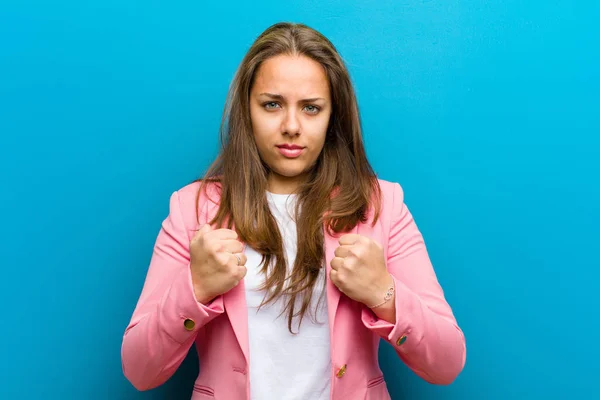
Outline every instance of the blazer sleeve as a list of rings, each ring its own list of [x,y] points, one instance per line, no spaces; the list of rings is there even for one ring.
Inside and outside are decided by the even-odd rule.
[[[124,332],[121,350],[122,366],[125,377],[139,390],[147,390],[157,387],[169,379],[183,361],[196,338],[199,329],[224,312],[222,296],[219,296],[206,306],[196,300],[193,290],[190,269],[189,238],[183,221],[178,191],[171,194],[169,214],[163,222],[155,243],[149,267],[141,293],[130,321]]]
[[[434,271],[425,246],[423,238],[405,204],[401,187],[396,182],[393,193],[393,215],[390,227],[387,260],[387,267],[395,282],[395,299],[396,321],[395,325],[377,318],[374,313],[365,306],[362,312],[362,320],[366,327],[390,343],[404,363],[416,374],[430,383],[445,385],[452,383],[464,367],[466,356],[466,344],[464,336],[455,319]]]

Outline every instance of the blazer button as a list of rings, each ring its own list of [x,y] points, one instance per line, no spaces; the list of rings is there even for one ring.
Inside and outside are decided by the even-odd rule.
[[[184,323],[184,328],[188,331],[193,331],[195,327],[195,322],[191,319],[185,319]]]
[[[343,377],[347,369],[347,365],[345,364],[340,368],[339,368],[336,374],[336,377],[339,378]]]
[[[397,340],[396,345],[399,346],[400,346],[406,341],[407,337],[406,335],[403,335]]]

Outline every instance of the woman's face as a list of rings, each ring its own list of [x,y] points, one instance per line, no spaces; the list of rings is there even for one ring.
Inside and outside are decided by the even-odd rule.
[[[317,62],[305,56],[279,55],[263,62],[256,73],[255,80],[250,92],[250,109],[253,132],[261,159],[270,169],[268,191],[281,194],[292,193],[307,176],[322,151],[331,113],[331,102],[328,80],[324,68]]]

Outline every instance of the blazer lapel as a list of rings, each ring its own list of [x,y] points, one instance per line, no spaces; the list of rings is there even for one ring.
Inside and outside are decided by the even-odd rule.
[[[239,283],[239,284],[223,295],[223,301],[225,309],[244,356],[247,363],[249,362],[249,346],[248,323],[247,305],[246,304],[244,278]]]
[[[224,294],[223,295],[223,302],[225,310],[245,359],[249,364],[249,346],[248,323],[247,307],[245,293],[244,278],[239,283],[239,284]],[[206,213],[206,221],[210,221],[215,216],[218,209],[218,202],[208,202]],[[219,199],[218,192],[213,194]],[[244,251],[247,245],[244,242]],[[231,228],[235,231],[235,225]]]
[[[324,241],[327,277],[326,289],[327,291],[327,299],[329,323],[330,330],[333,336],[334,325],[336,313],[341,295],[340,291],[330,279],[331,266],[331,262],[335,256],[335,251],[339,245],[339,238],[344,235],[352,233],[354,234],[358,233],[358,225],[349,231],[335,236],[329,234],[326,227],[324,225]]]
[[[242,279],[236,286],[223,295],[224,307],[228,316],[233,329],[245,358],[247,365],[249,362],[249,345],[248,322],[247,306],[245,288],[245,279]],[[235,231],[235,225],[231,228]],[[244,250],[246,249],[246,245],[244,242]]]

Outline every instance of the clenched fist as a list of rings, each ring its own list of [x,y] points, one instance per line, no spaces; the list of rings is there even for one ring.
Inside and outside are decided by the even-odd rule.
[[[207,223],[195,234],[190,243],[190,258],[192,282],[197,301],[206,304],[216,297],[227,292],[238,284],[245,276],[247,271],[245,266],[247,259],[243,252],[243,244],[237,240],[238,236],[235,231],[228,229],[214,229]]]
[[[330,275],[331,280],[338,288],[343,293],[352,299],[368,305],[379,303],[385,292],[393,282],[387,270],[382,246],[377,242],[367,237],[356,234],[345,234],[339,240],[340,246],[335,249],[335,255],[330,264],[332,268]]]

